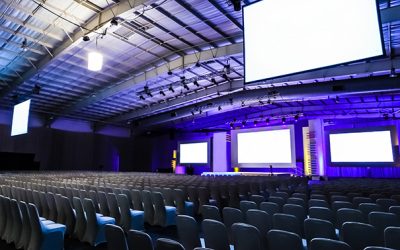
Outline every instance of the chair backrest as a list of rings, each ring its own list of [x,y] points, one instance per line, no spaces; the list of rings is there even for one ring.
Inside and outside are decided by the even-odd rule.
[[[346,243],[341,241],[324,238],[316,238],[312,239],[309,246],[309,250],[354,250]]]
[[[39,249],[41,244],[42,230],[38,212],[36,206],[33,204],[29,203],[28,205],[31,230],[31,234],[28,249]]]
[[[76,219],[75,230],[74,232],[76,237],[80,240],[82,240],[85,234],[85,233],[87,226],[87,218],[85,215],[85,214],[82,203],[80,198],[76,197],[73,197],[73,204],[75,209]],[[66,205],[65,202],[64,205]]]
[[[313,207],[309,208],[309,217],[312,218],[320,219],[329,221],[333,224],[335,225],[335,217],[332,210],[328,208],[322,207]]]
[[[151,194],[151,198],[154,205],[154,224],[162,226],[165,225],[167,218],[166,210],[164,200],[162,193],[158,192],[152,192]]]
[[[110,210],[110,216],[114,218],[116,220],[116,224],[121,225],[121,213],[118,204],[117,198],[115,193],[107,193],[106,197],[107,197],[108,206]]]
[[[55,202],[57,211],[57,220],[56,218],[57,223],[66,224],[65,220],[66,220],[64,209],[62,202],[61,196],[63,195],[59,194],[58,194],[54,196],[54,198]],[[67,230],[68,232],[68,227]]]
[[[193,206],[195,213],[199,213],[200,206],[199,205],[199,198],[197,190],[197,188],[193,186],[189,186],[187,190],[188,192],[189,199],[192,203],[193,201]]]
[[[121,194],[125,194],[128,200],[129,209],[130,208],[134,209],[133,208],[133,203],[131,195],[131,192],[127,189],[123,188],[122,190],[121,188]]]
[[[363,214],[367,222],[368,220],[368,216],[370,212],[384,212],[383,208],[379,205],[374,203],[363,203],[359,204],[358,208]]]
[[[252,201],[240,201],[240,209],[244,215],[245,213],[246,215],[247,210],[252,209],[258,209],[258,207],[256,203]]]
[[[396,200],[392,199],[385,198],[381,198],[376,200],[376,204],[379,204],[384,210],[384,211],[388,212],[390,207],[393,206],[399,205],[399,204]]]
[[[131,193],[133,205],[133,209],[136,210],[144,211],[143,210],[143,206],[141,194],[141,191],[140,191],[136,189],[133,189],[130,191]]]
[[[265,201],[265,200],[264,196],[260,195],[256,195],[254,194],[250,196],[249,200],[256,203],[257,207],[258,208],[261,203]]]
[[[84,236],[83,241],[90,243],[92,245],[94,245],[96,238],[98,227],[97,218],[95,210],[94,205],[91,199],[84,198],[83,202],[83,206],[86,216],[87,223],[86,224],[86,228]]]
[[[105,227],[105,234],[107,242],[107,249],[110,250],[128,250],[128,246],[126,240],[124,232],[121,227],[111,224],[107,224]]]
[[[331,199],[331,203],[333,203],[337,201],[339,201],[350,202],[350,201],[349,197],[342,195],[332,195],[330,201]]]
[[[153,250],[153,246],[151,237],[147,234],[147,233],[136,230],[129,230],[129,231],[127,235],[127,239],[129,250]]]
[[[298,219],[300,223],[303,223],[306,217],[306,212],[304,207],[299,205],[291,204],[285,204],[283,207],[282,213],[287,214],[293,215]]]
[[[198,190],[198,194],[200,210],[202,209],[203,205],[208,205],[211,203],[209,202],[210,196],[210,192],[207,188],[203,187],[199,187]],[[200,212],[202,212],[201,210]]]
[[[261,235],[258,229],[255,227],[251,225],[243,223],[234,223],[232,226],[232,233],[234,241],[234,249],[237,250],[263,250],[262,246]]]
[[[268,232],[267,235],[269,250],[281,250],[285,249],[296,250],[303,250],[302,241],[300,237],[297,234],[281,230],[277,230],[273,229]]]
[[[349,245],[355,250],[362,250],[368,246],[379,245],[378,231],[376,230],[374,226],[368,224],[356,222],[346,222],[342,225],[341,236],[345,242]]]
[[[99,201],[100,209],[100,213],[104,215],[105,216],[110,216],[110,211],[109,206],[107,200],[106,194],[107,193],[99,191],[101,192],[97,192],[97,194]]]
[[[352,201],[353,202],[353,206],[356,208],[358,208],[358,206],[362,203],[371,203],[374,201],[371,198],[367,197],[354,197]]]
[[[58,216],[58,212],[55,199],[54,194],[50,192],[49,191],[46,195],[47,201],[49,206],[49,210],[48,214],[49,218],[48,219],[53,221],[56,222],[57,222]]]
[[[391,226],[398,227],[400,226],[400,221],[398,217],[394,214],[393,213],[379,212],[371,212],[368,217],[369,219],[369,223],[375,227],[378,232],[380,243],[383,244],[384,238],[384,231],[386,228]]]
[[[269,203],[270,202],[276,203],[279,207],[279,211],[282,211],[282,208],[286,201],[287,200],[281,197],[273,196],[270,196],[268,199]],[[275,194],[276,194],[275,192],[274,196]]]
[[[202,208],[202,216],[203,220],[206,219],[216,220],[222,222],[222,220],[218,207],[210,205],[203,205]]]
[[[272,216],[267,213],[267,212],[260,210],[255,209],[252,209],[248,210],[246,215],[247,223],[256,227],[259,231],[262,236],[266,236],[267,232],[273,228],[272,220]]]
[[[336,215],[338,227],[341,228],[342,224],[346,222],[358,222],[365,223],[367,222],[363,214],[360,210],[356,209],[346,208],[342,208],[338,210]]]
[[[348,201],[333,201],[333,202],[331,206],[334,213],[335,215],[337,211],[342,208],[353,208],[353,204]]]
[[[29,214],[28,210],[28,206],[25,202],[21,201],[20,200],[19,206],[21,211],[22,219],[22,227],[21,236],[19,241],[16,245],[16,248],[21,249],[19,248],[27,249],[28,247],[31,236],[31,228]]]
[[[286,204],[291,204],[298,205],[306,209],[307,208],[304,199],[301,198],[291,197],[289,199],[288,197]]]
[[[400,206],[392,206],[389,208],[389,212],[397,215],[399,219],[400,217]]]
[[[326,195],[320,194],[314,194],[316,193],[310,195],[310,199],[324,200],[327,201],[327,199]]]
[[[144,216],[145,222],[149,223],[151,225],[155,224],[154,223],[154,209],[150,191],[146,190],[143,190],[142,192],[142,196],[144,212]]]
[[[230,185],[232,184],[228,185],[229,203],[229,207],[239,208],[240,206],[240,199],[238,189],[236,185]]]
[[[273,215],[276,213],[280,213],[281,211],[279,205],[273,202],[262,202],[260,205],[260,210],[262,210],[266,212],[270,215],[272,216]]]
[[[59,200],[58,202],[61,203],[63,213],[64,217],[64,223],[61,223],[66,225],[66,234],[71,235],[74,233],[77,217],[76,213],[74,213],[73,209],[70,202],[69,198],[60,195],[59,197],[57,194],[56,199],[56,201]]]
[[[126,194],[118,194],[117,199],[120,211],[120,219],[121,227],[127,232],[129,229],[130,231],[131,223],[131,215],[129,203],[129,200]]]
[[[334,226],[331,222],[323,220],[312,218],[307,218],[304,222],[304,231],[305,239],[307,240],[308,244],[312,239],[317,238],[325,238],[334,240],[338,240],[337,239]]]
[[[205,246],[209,248],[221,250],[230,250],[228,236],[226,227],[223,223],[215,220],[205,219],[202,223],[203,232],[204,234]]]
[[[233,241],[231,226],[235,223],[244,223],[245,221],[244,215],[240,209],[228,207],[224,207],[226,208],[223,208],[223,220],[225,225],[227,229],[230,242],[234,242]]]
[[[15,199],[11,199],[11,212],[13,223],[14,224],[11,236],[11,241],[15,243],[18,243],[21,233],[22,229],[22,216],[18,201]]]
[[[156,241],[156,245],[155,250],[185,250],[185,248],[178,242],[174,240],[165,238],[158,238]]]
[[[308,206],[309,208],[314,207],[321,207],[330,208],[330,207],[327,201],[326,200],[316,199],[310,199],[308,202]]]
[[[400,227],[387,227],[384,232],[384,236],[385,246],[388,247],[395,249],[400,249]]]
[[[88,194],[89,198],[92,200],[96,210],[96,213],[101,213],[99,204],[97,192],[93,190],[90,190]]]
[[[300,223],[300,222],[296,216],[292,215],[278,213],[273,215],[273,228],[279,230],[283,230],[289,232],[295,233],[302,237],[302,227],[303,223]]]
[[[198,226],[196,220],[192,217],[184,215],[178,215],[176,219],[178,236],[180,241],[185,248],[186,249],[192,249],[196,247],[200,247],[201,243],[199,237],[199,233]]]
[[[49,207],[46,195],[46,193],[42,192],[37,193],[39,194],[40,204],[42,215],[42,217],[44,217],[48,219],[49,217]]]
[[[173,190],[174,194],[174,198],[178,214],[185,214],[185,202],[186,198],[184,194],[183,190],[179,189],[175,189]]]
[[[162,193],[165,200],[165,205],[170,206],[176,206],[175,204],[174,193],[172,189],[168,188],[163,188],[163,192]]]
[[[375,246],[369,246],[363,249],[366,250],[396,250],[394,249],[385,247]]]

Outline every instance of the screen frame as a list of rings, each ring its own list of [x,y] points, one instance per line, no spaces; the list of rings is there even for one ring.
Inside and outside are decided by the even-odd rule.
[[[211,146],[212,141],[209,139],[202,139],[198,140],[188,140],[178,141],[177,154],[177,161],[180,166],[204,166],[211,167],[212,165],[212,155],[211,157],[212,149],[212,144]],[[180,149],[180,145],[183,144],[203,143],[206,142],[207,144],[207,163],[181,163],[181,159],[180,154],[181,154]]]
[[[31,99],[27,99],[14,105],[13,107],[13,111],[11,123],[11,129],[10,136],[13,137],[26,134],[29,133],[30,114],[31,110],[30,112],[32,101]],[[15,107],[24,103],[26,103],[29,102],[28,109],[27,117],[26,120],[27,120],[26,127],[26,132],[21,133],[13,134],[14,121],[15,115]]]
[[[296,155],[295,136],[295,132],[294,125],[285,125],[284,127],[280,126],[265,127],[251,128],[245,129],[231,130],[231,162],[233,167],[246,168],[265,168],[269,169],[272,164],[272,168],[296,168]],[[291,154],[291,163],[238,163],[238,134],[245,133],[257,132],[268,131],[280,130],[284,130],[289,128],[290,132]]]
[[[258,0],[242,7],[242,12],[243,34],[243,51],[244,73],[244,84],[252,84],[269,80],[272,80],[304,73],[308,73],[314,71],[332,68],[339,66],[358,62],[362,62],[368,60],[380,59],[386,57],[386,49],[384,43],[383,29],[382,27],[381,12],[379,6],[379,1],[375,0],[377,12],[379,27],[380,40],[381,40],[382,55],[375,56],[362,59],[355,60],[347,62],[344,62],[332,65],[315,68],[286,74],[282,75],[255,80],[250,81],[246,81],[246,49],[245,51],[246,45],[246,39],[244,30],[246,25],[245,24],[244,12],[247,7],[251,6],[263,1],[268,1],[266,0]]]
[[[391,167],[398,166],[398,161],[399,157],[398,146],[397,131],[395,126],[382,126],[378,127],[355,128],[341,129],[336,129],[328,130],[326,134],[326,153],[327,157],[326,157],[328,165],[332,167]],[[332,162],[331,158],[330,141],[330,135],[333,134],[357,133],[368,132],[378,132],[381,131],[389,131],[391,139],[392,146],[393,162]]]

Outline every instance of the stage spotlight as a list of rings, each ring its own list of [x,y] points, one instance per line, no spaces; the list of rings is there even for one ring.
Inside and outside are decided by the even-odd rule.
[[[187,90],[189,91],[190,89],[187,84],[183,84],[183,87]]]
[[[167,73],[168,75],[172,75],[173,74],[171,70],[170,69]]]
[[[112,20],[110,22],[112,26],[118,26],[118,22],[116,17],[112,18]]]
[[[222,109],[222,107],[220,105],[218,108],[218,111],[221,111]]]
[[[389,77],[394,78],[396,78],[398,76],[396,72],[395,68],[391,68],[390,74]]]
[[[84,35],[82,39],[84,39],[82,40],[86,42],[90,41],[90,40],[89,36],[85,35],[85,37]]]
[[[245,102],[243,101],[242,100],[241,107],[245,107]]]
[[[146,93],[149,97],[153,97],[154,96],[150,93],[152,92],[148,92]]]
[[[223,74],[222,77],[227,81],[229,81],[230,80],[227,74]]]
[[[385,121],[389,120],[389,114],[383,114],[384,119]]]
[[[191,113],[193,117],[195,114],[192,110]]]
[[[202,114],[202,110],[200,108],[199,113],[200,114]]]
[[[267,102],[267,104],[271,105],[272,103],[271,99],[268,99]]]
[[[255,127],[256,127],[258,123],[259,122],[255,120],[253,123]]]
[[[265,122],[268,126],[270,122],[270,119],[268,118],[266,118]]]
[[[172,85],[168,88],[169,90],[170,91],[174,93],[175,91],[172,86]]]
[[[21,45],[22,50],[25,52],[28,50],[27,40],[25,37]]]
[[[233,6],[235,11],[240,11],[241,9],[241,0],[230,0]]]
[[[161,90],[160,89],[160,93],[159,91],[160,95],[165,96],[167,95]]]
[[[264,105],[264,102],[260,100],[259,101],[260,105]]]
[[[294,117],[294,121],[297,122],[299,119],[299,115],[297,113]]]
[[[32,90],[32,93],[35,94],[40,94],[41,87],[37,84],[36,83]]]
[[[286,118],[284,116],[282,119],[282,124],[285,124],[286,122]]]
[[[230,124],[230,128],[233,129],[234,127],[234,123],[232,121]]]
[[[216,85],[217,85],[217,83],[215,79],[216,78],[211,78],[211,82]]]
[[[229,75],[231,72],[231,68],[230,64],[226,64],[228,65],[225,65],[224,69],[227,75]]]
[[[143,95],[140,95],[139,98],[144,101],[145,99]]]
[[[339,96],[336,96],[335,99],[335,103],[338,103],[336,104],[340,103],[340,99]]]
[[[196,63],[196,67],[201,67],[201,65],[199,61],[197,62]]]
[[[246,120],[243,120],[242,123],[242,127],[245,127],[246,123]]]
[[[197,80],[196,79],[193,83],[196,87],[200,87],[200,86]]]

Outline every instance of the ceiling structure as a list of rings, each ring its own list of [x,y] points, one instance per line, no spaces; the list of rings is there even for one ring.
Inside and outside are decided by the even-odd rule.
[[[229,1],[225,0],[13,0],[2,0],[0,4],[0,106],[9,109],[21,99],[32,98],[32,110],[46,117],[69,117],[101,123],[109,123],[138,128],[169,127],[184,129],[228,129],[233,124],[266,122],[307,117],[376,119],[393,119],[400,110],[400,77],[389,77],[400,74],[400,0],[380,1],[382,25],[387,57],[304,73],[248,85],[244,84],[242,11],[235,11]],[[87,53],[99,50],[104,56],[103,70],[96,72],[87,70]],[[85,35],[90,41],[83,41]]]

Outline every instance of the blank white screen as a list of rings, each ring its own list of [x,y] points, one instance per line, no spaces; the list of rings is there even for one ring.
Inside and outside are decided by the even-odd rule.
[[[284,129],[282,130],[262,131],[258,132],[240,133],[237,135],[238,147],[238,164],[249,163],[292,163],[291,137],[290,129]]]
[[[375,0],[264,0],[243,8],[245,48],[245,81],[250,82],[334,65],[382,55],[384,54],[381,42],[381,34],[379,26],[379,19]]]
[[[344,134],[330,134],[330,146],[331,162],[393,162],[392,144],[390,131],[375,131],[373,132],[343,133]]]
[[[190,163],[197,164],[195,163],[207,164],[208,162],[208,143],[206,142],[203,142],[199,143],[194,143],[180,144],[180,150],[179,148],[180,154],[180,163]]]
[[[26,101],[18,104],[14,106],[11,135],[12,136],[23,134],[27,133],[28,128],[29,112],[31,99]]]

